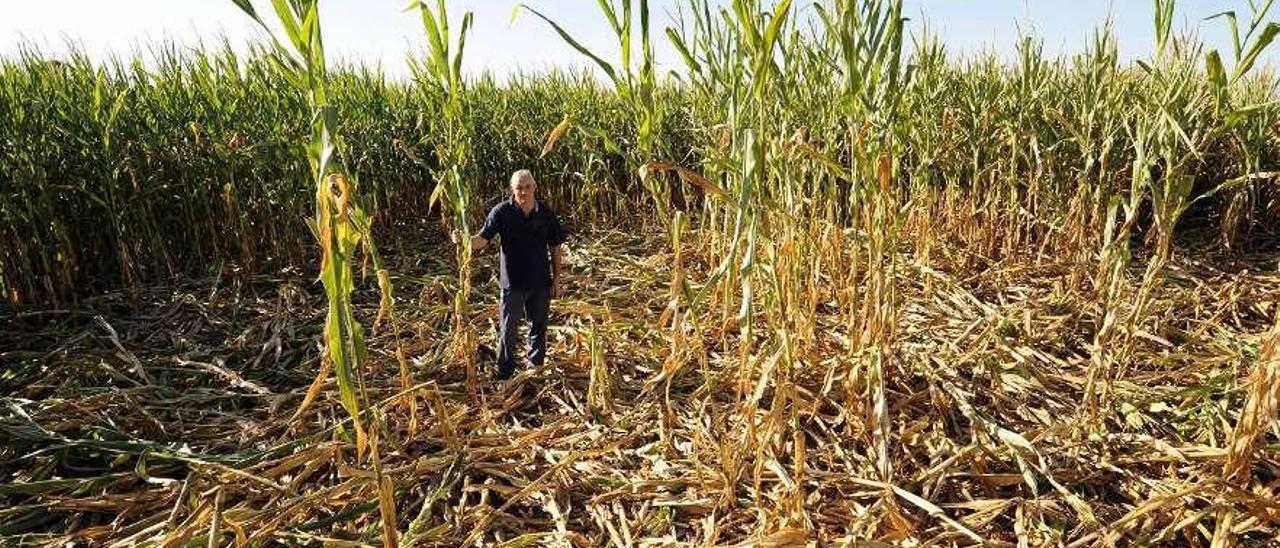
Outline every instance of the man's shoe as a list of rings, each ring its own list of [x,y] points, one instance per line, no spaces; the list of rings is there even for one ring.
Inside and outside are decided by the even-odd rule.
[[[493,367],[497,368],[498,358],[497,353],[489,346],[482,343],[477,345],[475,362],[482,368]]]

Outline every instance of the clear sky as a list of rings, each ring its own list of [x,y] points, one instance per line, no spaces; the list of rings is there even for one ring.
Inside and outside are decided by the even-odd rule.
[[[127,54],[153,41],[169,40],[190,44],[224,35],[234,44],[243,44],[262,35],[229,0],[0,0],[0,56],[12,54],[22,43],[33,43],[50,54],[64,51],[67,40],[76,41],[94,58],[114,53]],[[953,54],[979,51],[987,47],[1006,55],[1012,53],[1018,29],[1032,29],[1044,39],[1046,53],[1071,53],[1080,50],[1092,30],[1112,13],[1124,60],[1147,56],[1153,48],[1152,5],[1149,0],[906,0],[911,29],[919,30],[923,18],[942,36]],[[332,59],[380,64],[390,75],[406,74],[405,55],[422,49],[425,42],[416,13],[404,13],[405,0],[321,0],[326,44]],[[470,73],[488,70],[501,74],[523,69],[538,70],[554,65],[585,65],[584,61],[539,20],[525,13],[511,25],[514,0],[447,0],[453,12],[474,11],[476,24],[468,43],[466,65]],[[557,20],[606,59],[616,58],[616,49],[594,0],[525,0]],[[1226,10],[1236,10],[1244,21],[1248,16],[1248,0],[1184,0],[1179,3],[1178,26],[1195,31],[1229,60],[1230,40],[1225,19],[1204,21],[1204,17]],[[659,30],[671,24],[670,15],[681,0],[651,0],[659,62],[667,69],[681,68]],[[1265,63],[1280,65],[1280,43],[1265,55]],[[272,14],[267,0],[253,0],[266,15]],[[1280,19],[1280,6],[1268,19]]]

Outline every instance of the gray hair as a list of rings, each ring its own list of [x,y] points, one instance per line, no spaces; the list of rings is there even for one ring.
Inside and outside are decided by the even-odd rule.
[[[511,177],[509,184],[514,187],[521,179],[527,178],[536,185],[537,183],[531,171],[527,169],[521,169],[514,172]]]

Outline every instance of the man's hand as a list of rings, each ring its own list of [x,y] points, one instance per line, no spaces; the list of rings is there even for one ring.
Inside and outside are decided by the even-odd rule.
[[[489,241],[479,235],[467,237],[461,231],[455,230],[449,232],[451,242],[457,245],[469,246],[471,251],[478,251],[483,249],[488,246]]]

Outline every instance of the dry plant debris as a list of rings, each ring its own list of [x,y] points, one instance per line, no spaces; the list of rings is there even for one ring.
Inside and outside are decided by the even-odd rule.
[[[689,366],[658,381],[672,350],[662,317],[674,258],[652,237],[598,231],[585,236],[570,255],[569,295],[554,305],[551,361],[502,385],[483,378],[474,399],[465,388],[465,371],[445,364],[452,275],[442,262],[400,269],[401,343],[412,365],[413,389],[401,390],[390,330],[371,336],[367,418],[384,440],[383,471],[393,480],[402,543],[418,545],[712,546],[875,545],[871,540],[912,545],[1001,545],[1196,544],[1228,514],[1232,530],[1244,543],[1265,544],[1279,532],[1280,449],[1274,420],[1251,422],[1252,461],[1231,469],[1231,434],[1247,399],[1274,415],[1276,396],[1257,393],[1279,366],[1275,317],[1280,276],[1255,269],[1276,257],[1253,257],[1254,270],[1242,261],[1177,261],[1148,308],[1164,329],[1139,337],[1126,376],[1116,381],[1109,405],[1088,418],[1081,404],[1098,306],[1088,292],[1063,285],[1068,266],[1043,257],[960,272],[903,259],[899,345],[885,375],[889,478],[877,461],[870,407],[850,414],[839,372],[850,370],[837,315],[823,314],[787,385],[767,384],[744,400],[738,393],[739,375],[762,375],[762,370],[739,370],[734,330],[705,325],[685,344],[705,350]],[[262,280],[149,291],[137,311],[120,295],[105,295],[79,309],[20,313],[0,331],[5,369],[0,407],[0,533],[6,544],[174,545],[195,543],[379,545],[378,486],[357,460],[352,433],[332,383],[299,420],[291,420],[317,368],[323,295],[303,280]],[[471,322],[492,342],[492,267],[481,263]],[[377,296],[357,293],[360,316],[374,314]]]

